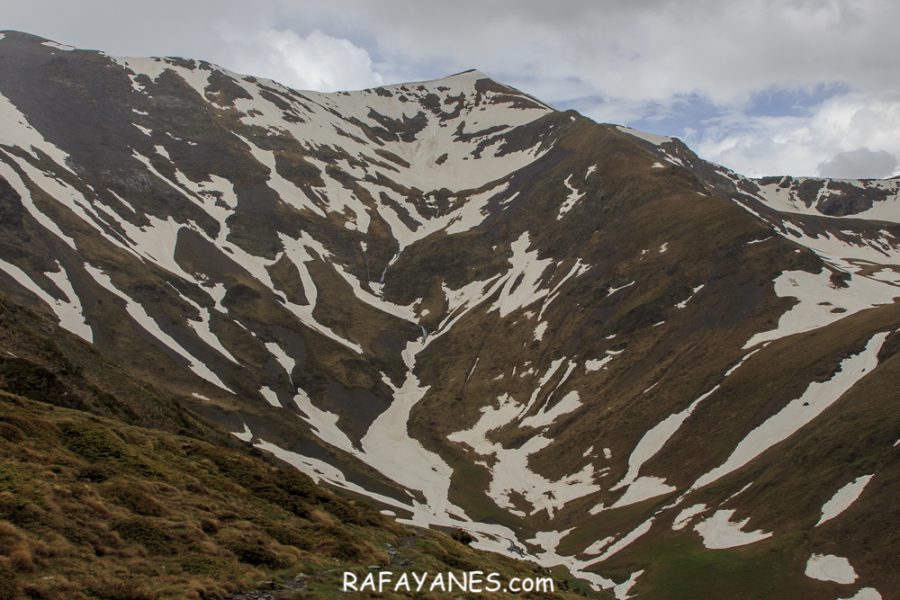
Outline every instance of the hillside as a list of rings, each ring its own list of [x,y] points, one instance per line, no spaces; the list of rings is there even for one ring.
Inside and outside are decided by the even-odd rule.
[[[330,94],[298,91],[187,58],[125,59],[66,47],[24,34],[6,31],[0,44],[0,290],[81,339],[57,349],[92,385],[70,408],[215,441],[220,429],[342,493],[363,496],[402,523],[470,532],[476,548],[562,568],[617,597],[873,597],[900,588],[895,561],[897,472],[900,233],[896,181],[752,180],[700,159],[681,142],[564,113],[474,70],[437,80]],[[45,368],[62,360],[24,340],[17,342]]]

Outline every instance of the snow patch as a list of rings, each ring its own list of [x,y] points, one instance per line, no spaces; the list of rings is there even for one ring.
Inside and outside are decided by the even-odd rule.
[[[297,362],[290,356],[275,342],[268,342],[264,344],[269,352],[283,368],[290,378]]]
[[[242,423],[243,427],[243,432],[232,432],[232,435],[236,437],[242,441],[247,442],[251,441],[253,437],[253,434],[250,428],[244,423]]]
[[[610,287],[605,297],[613,296],[612,295],[619,291],[627,288],[635,284],[637,281],[632,281],[624,285],[617,287]]]
[[[750,521],[749,517],[739,522],[734,522],[730,520],[736,511],[729,509],[727,510],[718,510],[710,517],[697,523],[693,528],[701,535],[705,547],[711,549],[723,549],[747,545],[770,537],[773,533],[760,530],[745,532],[741,529]]]
[[[728,459],[722,464],[699,478],[690,489],[699,489],[742,467],[774,445],[786,439],[822,413],[860,380],[878,366],[878,353],[890,332],[883,332],[873,336],[862,351],[843,360],[832,378],[828,381],[811,383],[801,397],[790,402],[783,408],[749,433],[737,446]]]
[[[682,509],[673,521],[672,528],[674,530],[681,530],[689,524],[693,517],[707,510],[707,505],[699,503],[686,508]]]
[[[551,425],[558,417],[572,412],[582,405],[578,391],[571,391],[558,402],[550,409],[545,411],[543,409],[536,414],[526,418],[521,421],[521,426],[537,428]]]
[[[274,407],[279,408],[283,408],[283,407],[278,398],[276,392],[266,385],[260,388],[259,392],[268,403]]]
[[[859,497],[874,475],[864,475],[841,487],[822,507],[822,515],[816,525],[816,527],[838,516],[853,504]]]
[[[233,390],[227,387],[216,374],[211,371],[204,363],[192,355],[170,336],[162,330],[158,324],[146,311],[141,305],[119,290],[113,283],[110,277],[100,269],[85,263],[85,269],[93,278],[102,287],[125,302],[125,308],[130,317],[143,329],[166,347],[187,361],[190,370],[200,377],[222,389],[234,394]]]
[[[585,196],[585,192],[579,192],[570,182],[573,175],[569,175],[564,182],[564,184],[569,191],[569,193],[567,197],[560,207],[556,219],[558,221],[562,219],[574,206],[579,200]]]
[[[60,271],[45,273],[63,292],[67,300],[56,299],[44,290],[27,274],[17,266],[0,259],[0,269],[8,275],[20,285],[34,294],[50,307],[59,320],[59,325],[89,342],[93,342],[93,332],[84,317],[81,303],[70,282],[66,270],[57,262]]]
[[[590,372],[602,370],[607,364],[613,360],[614,355],[608,354],[600,359],[590,359],[584,362],[585,370]]]
[[[48,40],[41,42],[41,46],[42,45],[60,50],[68,52],[75,50],[75,48],[71,46],[57,43],[53,41]]]
[[[823,327],[858,312],[875,306],[893,303],[900,294],[900,289],[889,283],[851,274],[846,287],[838,287],[831,283],[831,270],[824,268],[817,274],[800,271],[785,271],[775,279],[774,286],[776,296],[796,298],[799,302],[782,315],[775,329],[754,335],[745,343],[744,348],[749,348],[765,341],[774,340]]]
[[[623,132],[658,146],[665,143],[671,142],[672,138],[642,131],[619,125],[618,124],[617,129]]]
[[[806,565],[805,572],[806,576],[816,580],[833,582],[841,584],[851,584],[855,582],[857,578],[857,574],[850,563],[846,558],[833,555],[812,554],[809,558]]]
[[[612,509],[626,506],[675,491],[675,487],[665,483],[665,479],[657,477],[645,476],[640,476],[629,485],[625,492],[610,508]]]
[[[882,600],[882,595],[874,588],[870,587],[866,587],[859,590],[851,597],[844,599],[839,600]]]
[[[509,259],[511,267],[510,271],[502,278],[503,286],[500,290],[498,298],[489,310],[499,310],[500,316],[505,317],[513,311],[526,307],[547,295],[548,290],[540,290],[540,279],[547,267],[552,263],[552,259],[538,259],[538,250],[528,251],[530,240],[529,234],[525,231],[511,246],[513,256]]]
[[[666,443],[678,430],[701,402],[718,390],[719,384],[700,396],[681,412],[670,415],[646,432],[639,441],[629,457],[629,466],[625,476],[610,490],[616,490],[633,484],[637,479],[641,467],[661,450]]]

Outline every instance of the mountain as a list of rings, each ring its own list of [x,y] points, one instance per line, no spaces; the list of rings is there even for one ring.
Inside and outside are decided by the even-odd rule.
[[[34,36],[5,31],[0,48],[0,290],[86,342],[68,360],[90,372],[96,388],[110,387],[97,363],[113,364],[124,379],[114,385],[140,417],[161,397],[155,426],[176,433],[218,428],[343,493],[365,498],[402,523],[470,533],[473,547],[566,569],[607,596],[659,597],[875,598],[900,588],[895,564],[900,320],[900,217],[897,180],[750,179],[700,159],[679,141],[564,113],[474,70],[432,81],[337,93],[301,92],[199,61],[177,58],[125,59],[67,47]],[[134,387],[154,390],[150,398],[131,395]]]

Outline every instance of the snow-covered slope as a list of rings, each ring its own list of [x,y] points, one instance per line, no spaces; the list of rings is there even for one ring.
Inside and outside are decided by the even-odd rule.
[[[809,555],[848,556],[862,586],[885,590],[895,582],[886,550],[866,550],[894,530],[860,516],[883,507],[895,482],[896,394],[900,283],[895,182],[822,182],[808,203],[809,180],[752,181],[700,160],[677,140],[593,122],[571,112],[560,112],[475,70],[440,79],[353,92],[305,93],[194,60],[124,59],[43,44],[40,39],[9,31],[0,46],[0,289],[36,306],[109,357],[123,357],[134,376],[151,381],[236,437],[339,489],[369,497],[399,519],[419,525],[466,529],[477,547],[567,568],[618,597],[651,589],[656,576],[677,569],[671,544],[702,558],[693,577],[701,594],[708,558],[738,546],[746,553],[733,566],[766,564],[775,575],[752,592],[765,595],[778,588],[814,598],[833,589],[803,574]],[[863,476],[867,485],[840,492]],[[771,560],[797,567],[776,570]]]

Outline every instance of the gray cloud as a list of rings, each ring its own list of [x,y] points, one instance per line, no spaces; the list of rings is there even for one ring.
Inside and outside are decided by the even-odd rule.
[[[897,168],[898,164],[897,158],[890,153],[882,150],[872,151],[863,147],[855,150],[839,153],[831,159],[820,163],[818,169],[820,176],[836,178],[881,178],[891,176]]]

